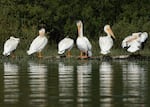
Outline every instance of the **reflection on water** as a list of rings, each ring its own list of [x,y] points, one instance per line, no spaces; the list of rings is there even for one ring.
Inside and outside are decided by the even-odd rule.
[[[73,100],[74,96],[74,90],[73,92],[74,88],[74,82],[73,84],[74,80],[73,80],[74,78],[73,73],[74,69],[73,66],[69,65],[66,65],[62,62],[61,61],[58,65],[59,79],[59,98],[60,96],[59,101],[60,105],[62,103],[68,103],[73,102],[74,98]]]
[[[99,72],[100,76],[99,80],[100,78],[100,93],[101,97],[105,97],[102,99],[100,99],[101,105],[103,107],[107,107],[111,106],[112,96],[112,87],[113,77],[112,79],[113,75],[113,71],[112,67],[109,62],[102,62],[99,67]]]
[[[136,107],[139,104],[143,104],[145,100],[145,95],[146,79],[146,72],[144,68],[142,67],[137,63],[133,62],[130,62],[126,64],[123,64],[123,95],[128,97],[124,98],[124,102],[130,106],[132,106],[134,104]]]
[[[19,93],[19,82],[18,69],[19,69],[17,65],[15,64],[13,64],[8,62],[6,63],[5,61],[4,66],[4,102],[8,104],[12,104],[10,103],[15,104],[17,101],[18,103]]]
[[[27,69],[29,69],[28,73],[29,71],[29,76],[30,82],[29,80],[29,85],[31,92],[30,97],[30,101],[31,105],[36,105],[36,107],[38,106],[39,107],[43,107],[47,104],[46,97],[47,97],[46,94],[47,96],[46,91],[46,81],[47,77],[46,79],[47,73],[47,66],[43,65],[45,64],[41,64],[30,62],[29,63],[29,68]]]
[[[78,107],[83,107],[83,104],[88,103],[92,100],[90,99],[91,93],[91,72],[92,68],[91,63],[82,63],[84,64],[77,65],[77,94],[78,92],[77,97]]]
[[[21,63],[17,64],[9,62],[1,64],[0,68],[4,73],[0,72],[0,94],[4,95],[0,99],[0,106],[2,107],[6,106],[13,107],[19,107],[24,105],[24,107],[28,106],[39,107],[100,107],[126,107],[130,106],[137,107],[146,107],[146,100],[150,99],[147,94],[149,90],[148,79],[149,81],[148,71],[150,71],[149,62],[138,62],[116,61],[104,62],[96,61],[98,62],[90,61],[80,61],[80,60],[74,63],[64,62],[66,61],[60,62],[53,62],[41,63],[35,62]]]

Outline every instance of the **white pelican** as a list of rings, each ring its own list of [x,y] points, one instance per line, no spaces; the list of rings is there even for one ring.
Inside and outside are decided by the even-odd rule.
[[[143,32],[137,32],[139,33],[132,33],[132,35],[126,37],[122,42],[122,48],[126,48],[128,52],[134,53],[135,52],[145,47],[143,46],[146,41],[148,37],[148,33],[146,32],[141,33]]]
[[[43,56],[42,55],[41,52],[46,45],[48,41],[48,40],[45,35],[45,29],[43,28],[39,30],[39,36],[36,37],[32,42],[28,51],[27,52],[28,55],[30,55],[36,52],[40,53],[38,55],[39,58]]]
[[[114,33],[112,31],[110,27],[110,25],[105,25],[104,28],[105,33],[106,31],[107,36],[105,36],[99,37],[99,45],[101,50],[101,54],[105,55],[109,53],[110,53],[110,49],[112,48],[113,44],[113,38],[112,40],[111,36],[115,39]]]
[[[12,36],[4,43],[4,49],[3,54],[4,56],[8,56],[17,48],[18,44],[20,41],[20,39],[18,38],[16,38]],[[14,57],[13,53],[12,56],[13,57]]]
[[[92,56],[92,50],[91,52],[92,46],[90,42],[87,37],[83,36],[83,26],[82,21],[78,20],[80,21],[77,21],[76,25],[77,23],[78,33],[78,37],[76,41],[77,47],[79,48],[80,52],[80,58],[87,58]]]
[[[65,37],[65,38],[61,40],[58,44],[58,54],[62,54],[65,53],[66,49],[67,51],[67,56],[70,57],[71,55],[70,51],[72,48],[74,44],[74,40],[68,37]]]

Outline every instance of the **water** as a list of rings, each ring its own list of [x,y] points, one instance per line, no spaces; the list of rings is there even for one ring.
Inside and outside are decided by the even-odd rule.
[[[79,60],[73,61],[67,61],[61,60],[63,61],[29,61],[25,62],[9,61],[4,61],[0,62],[0,107],[132,107],[150,107],[150,90],[149,92],[150,86],[150,62],[146,61],[126,61],[128,60],[106,61]]]

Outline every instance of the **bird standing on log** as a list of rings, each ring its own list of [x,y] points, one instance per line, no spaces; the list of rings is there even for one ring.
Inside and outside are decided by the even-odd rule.
[[[83,36],[83,24],[81,20],[77,21],[76,25],[77,23],[78,32],[78,36],[76,42],[77,46],[80,51],[80,55],[79,58],[87,58],[92,56],[92,46],[90,42],[87,37]]]
[[[112,31],[110,27],[110,25],[105,25],[104,28],[105,33],[106,31],[107,36],[103,36],[99,37],[99,44],[101,52],[101,54],[105,55],[109,53],[110,53],[110,49],[112,48],[113,44],[113,39],[115,39],[114,33]]]

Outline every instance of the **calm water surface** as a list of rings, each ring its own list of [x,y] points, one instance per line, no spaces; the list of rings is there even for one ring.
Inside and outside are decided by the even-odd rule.
[[[29,61],[25,62],[13,61],[4,61],[0,62],[0,107],[150,107],[150,62],[146,61],[129,61],[125,60],[119,61],[120,60],[114,61],[95,61],[85,60],[67,61],[64,60],[60,61]]]

